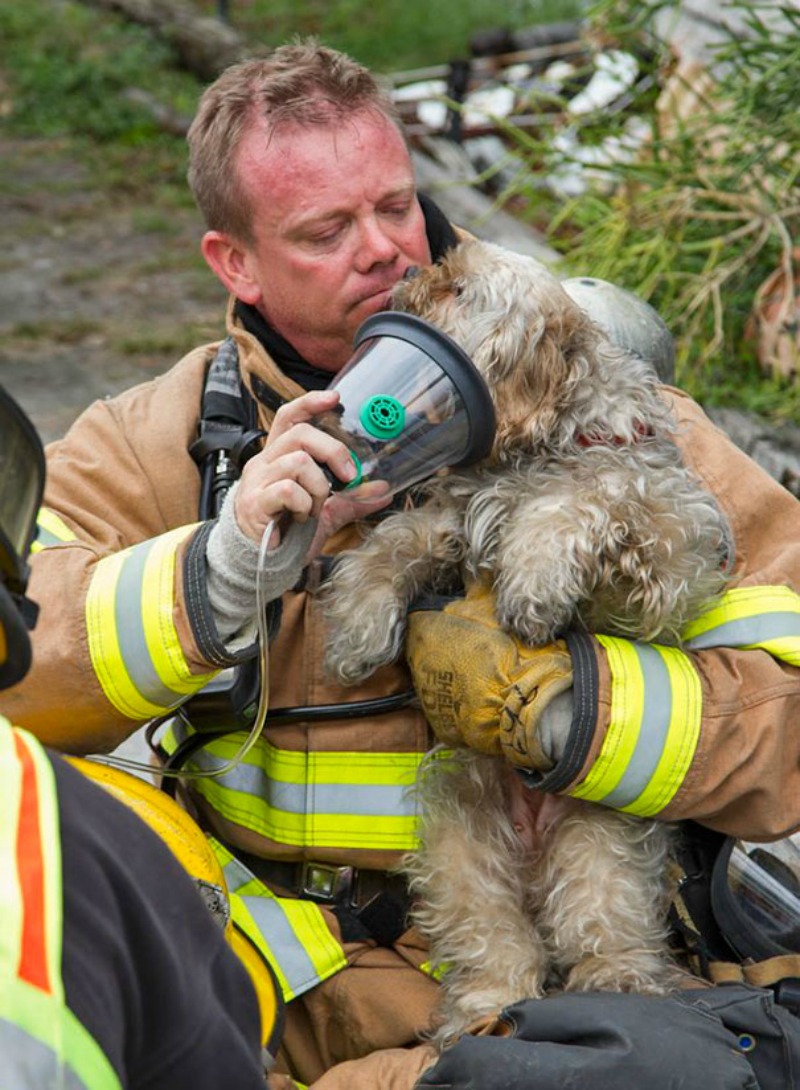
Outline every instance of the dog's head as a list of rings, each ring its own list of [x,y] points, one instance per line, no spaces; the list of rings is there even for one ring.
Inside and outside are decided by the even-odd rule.
[[[470,357],[488,384],[496,406],[498,423],[495,457],[547,446],[565,446],[582,430],[597,437],[634,438],[641,430],[644,413],[640,406],[629,421],[628,395],[654,386],[648,368],[611,345],[598,325],[572,301],[553,274],[540,262],[490,243],[468,239],[450,250],[439,263],[413,272],[395,286],[392,306],[425,319],[452,337]]]

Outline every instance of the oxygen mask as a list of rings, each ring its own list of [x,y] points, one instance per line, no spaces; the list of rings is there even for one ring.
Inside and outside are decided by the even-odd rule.
[[[336,409],[316,417],[313,424],[342,441],[350,450],[357,476],[347,485],[332,479],[333,490],[344,490],[349,500],[370,502],[402,491],[445,468],[472,464],[488,455],[495,435],[495,413],[488,387],[470,359],[450,337],[417,316],[396,312],[382,312],[367,319],[356,332],[354,354],[328,387],[339,392],[341,401]]]

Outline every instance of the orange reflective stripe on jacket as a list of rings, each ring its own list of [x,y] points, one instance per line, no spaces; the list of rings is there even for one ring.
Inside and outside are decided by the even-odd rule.
[[[4,1085],[22,1090],[64,1085],[73,1090],[120,1090],[119,1079],[99,1046],[67,1007],[61,973],[63,900],[58,802],[53,771],[46,753],[32,735],[14,728],[0,716],[0,978],[0,1069]]]

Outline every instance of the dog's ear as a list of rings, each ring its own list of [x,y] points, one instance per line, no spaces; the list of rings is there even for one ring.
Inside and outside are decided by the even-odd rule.
[[[575,425],[571,410],[578,389],[591,375],[593,362],[594,332],[583,313],[573,305],[560,306],[528,316],[522,327],[511,332],[518,337],[505,366],[496,370],[497,382],[493,389],[498,411],[497,454],[504,448],[531,448],[543,444],[559,444],[572,438]],[[508,367],[513,357],[515,366]]]

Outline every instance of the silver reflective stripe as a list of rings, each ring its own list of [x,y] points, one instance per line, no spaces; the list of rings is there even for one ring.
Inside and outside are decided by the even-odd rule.
[[[0,1018],[0,1087],[4,1090],[63,1090],[88,1090],[87,1086],[65,1062],[61,1062],[49,1047],[14,1024]]]
[[[634,802],[652,780],[667,742],[670,727],[672,708],[672,688],[670,678],[663,658],[647,644],[633,643],[642,671],[642,682],[644,689],[644,704],[635,747],[624,773],[617,786],[601,799],[603,804],[618,810]]]
[[[140,695],[152,703],[167,708],[178,704],[184,699],[184,695],[167,687],[159,677],[147,644],[143,620],[144,569],[150,552],[150,543],[131,548],[121,568],[117,584],[114,608],[118,643],[122,657],[131,679]]]
[[[57,536],[44,528],[39,524],[35,541],[36,546],[40,549],[46,548],[65,543],[64,539]]]
[[[215,778],[215,782],[226,788],[247,794],[257,799],[260,804],[293,814],[304,815],[310,811],[312,800],[314,814],[344,814],[381,817],[388,815],[414,818],[416,814],[415,801],[405,786],[397,784],[327,783],[318,781],[301,783],[281,781],[267,774],[262,768],[251,765],[246,760],[228,773]],[[228,762],[228,758],[218,758],[204,749],[192,756],[188,766],[208,770],[224,767]],[[178,737],[185,736],[187,732],[180,730],[182,724],[175,723],[175,732]]]
[[[723,623],[687,640],[685,646],[692,650],[698,650],[716,647],[745,647],[764,644],[776,639],[798,636],[799,619],[797,613],[786,612],[784,613],[763,613]]]
[[[678,648],[639,644],[624,639],[598,635],[597,640],[606,650],[611,678],[611,710],[600,751],[580,782],[568,792],[575,797],[614,806],[643,817],[653,816],[665,808],[683,783],[698,745],[702,707],[702,694],[699,678],[690,657]]]
[[[224,866],[225,879],[231,894],[237,894],[246,907],[271,950],[278,952],[280,969],[293,996],[297,996],[319,983],[320,976],[277,899],[266,892],[261,895],[242,895],[237,892],[253,882],[253,875],[234,858]]]

